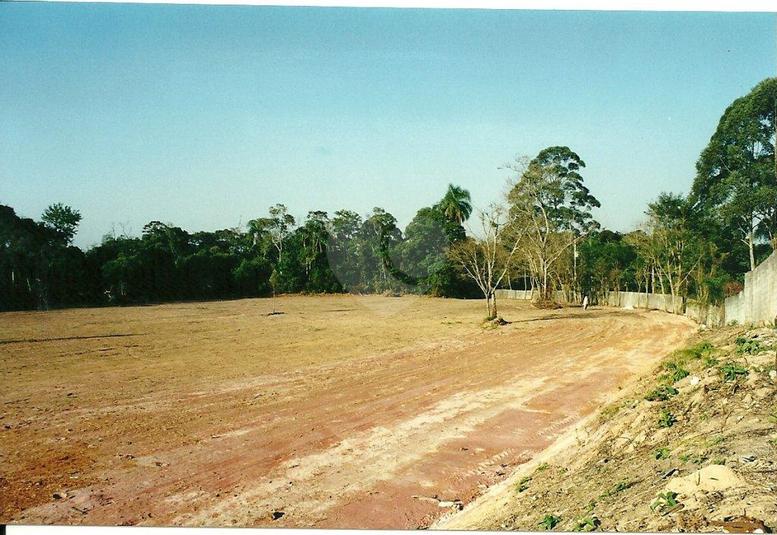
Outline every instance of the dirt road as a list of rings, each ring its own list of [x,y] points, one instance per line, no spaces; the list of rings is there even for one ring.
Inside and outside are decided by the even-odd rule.
[[[437,299],[338,296],[271,299],[0,315],[0,367],[5,387],[0,395],[0,522],[150,525],[406,528],[426,526],[447,511],[469,501],[544,448],[637,373],[648,370],[659,357],[683,342],[695,328],[687,319],[662,313],[607,309],[539,311],[519,302],[501,302],[501,313],[511,324],[490,331],[480,328],[482,302]],[[274,307],[284,314],[267,315]]]

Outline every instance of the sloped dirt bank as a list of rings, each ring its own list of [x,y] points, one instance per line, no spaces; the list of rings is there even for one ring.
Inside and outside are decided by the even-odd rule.
[[[688,531],[767,532],[777,527],[777,378],[775,371],[777,329],[746,330],[730,327],[698,334],[686,349],[669,354],[658,368],[643,377],[617,402],[605,406],[558,442],[459,513],[442,518],[433,527],[442,529],[537,530],[589,531],[596,530],[638,531]]]

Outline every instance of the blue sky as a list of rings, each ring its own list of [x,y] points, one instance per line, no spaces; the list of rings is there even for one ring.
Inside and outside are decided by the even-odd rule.
[[[470,190],[476,207],[499,198],[508,175],[498,167],[518,154],[533,155],[548,145],[568,145],[586,161],[585,181],[603,205],[596,215],[606,227],[627,231],[640,222],[647,203],[661,191],[686,192],[693,178],[695,162],[728,104],[777,71],[777,14],[429,10],[157,5],[0,3],[0,202],[36,219],[49,203],[61,201],[80,209],[84,218],[76,244],[94,245],[114,224],[138,234],[146,222],[159,219],[192,230],[226,228],[265,214],[269,205],[283,201],[298,218],[313,209],[352,209],[363,214],[381,205],[406,225],[418,208],[436,202],[450,181]]]

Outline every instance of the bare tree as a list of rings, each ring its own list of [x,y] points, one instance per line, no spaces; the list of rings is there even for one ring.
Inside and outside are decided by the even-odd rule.
[[[493,319],[497,317],[496,291],[513,264],[521,237],[510,231],[507,219],[507,211],[502,205],[492,204],[485,210],[479,210],[477,216],[480,226],[477,233],[470,232],[470,236],[454,245],[449,252],[451,259],[459,264],[467,275],[476,283],[486,299],[487,319]]]

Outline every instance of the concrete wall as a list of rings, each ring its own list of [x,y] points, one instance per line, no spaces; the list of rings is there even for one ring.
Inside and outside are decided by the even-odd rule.
[[[608,292],[607,304],[611,306],[625,308],[639,308],[666,311],[676,313],[683,313],[684,309],[684,298],[678,297],[673,300],[671,295],[667,294],[639,293],[635,292],[615,291]]]
[[[725,322],[730,324],[733,320],[740,324],[773,324],[777,319],[777,251],[775,251],[763,262],[754,269],[746,274],[744,288],[742,292],[725,300]]]
[[[531,300],[533,291],[529,290],[519,290],[499,289],[495,292],[497,300],[504,299]],[[562,291],[556,291],[554,297],[557,302],[562,303],[567,302],[567,298]]]
[[[717,327],[725,324],[725,310],[723,306],[710,305],[701,303],[693,300],[687,300],[685,308],[685,315],[697,323],[706,325],[712,327]]]
[[[500,289],[495,291],[497,300],[502,299],[507,299],[530,300],[532,291],[519,290]]]

